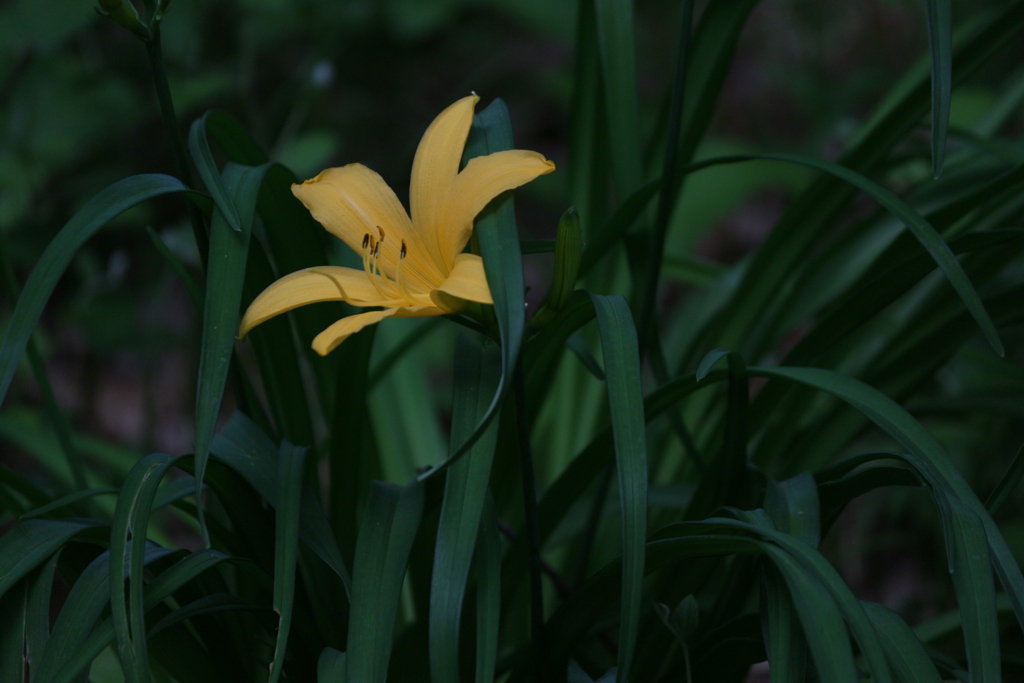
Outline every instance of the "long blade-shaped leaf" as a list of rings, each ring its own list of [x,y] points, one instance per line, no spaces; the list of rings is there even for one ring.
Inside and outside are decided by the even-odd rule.
[[[791,598],[780,575],[766,566],[761,581],[761,619],[763,636],[773,683],[802,683],[805,679],[807,646],[793,602],[795,595]],[[845,640],[845,633],[840,636]]]
[[[944,163],[946,136],[948,131],[952,88],[952,0],[925,0],[926,5],[931,65],[932,130],[931,135],[933,173],[936,178],[940,175]]]
[[[158,453],[146,457],[134,466],[122,486],[115,509],[111,530],[110,562],[112,569],[109,574],[112,618],[123,672],[128,683],[147,683],[150,679],[145,621],[143,570],[147,530],[154,499],[162,477],[174,463],[174,458]],[[127,573],[128,593],[126,597],[124,584]],[[127,571],[121,570],[127,561]]]
[[[999,355],[1004,355],[1004,348],[997,331],[977,292],[947,244],[935,229],[907,202],[862,174],[838,164],[806,156],[790,154],[760,154],[756,155],[735,155],[705,160],[691,165],[686,171],[690,172],[716,165],[758,160],[772,160],[803,165],[828,173],[863,191],[899,218],[936,262],[977,323],[988,342]]]
[[[43,656],[34,673],[34,680],[40,683],[51,681],[56,674],[64,669],[71,656],[84,643],[109,602],[110,572],[110,552],[104,552],[89,564],[75,583],[68,595],[54,625]],[[151,547],[146,549],[143,562],[144,566],[155,560],[175,552],[171,549]]]
[[[474,561],[477,585],[477,642],[476,683],[494,683],[498,650],[499,624],[501,600],[501,543],[497,516],[492,498],[488,495],[481,518]]]
[[[36,264],[22,292],[7,328],[0,350],[0,404],[4,399],[32,332],[51,293],[76,252],[91,236],[113,219],[128,209],[148,199],[168,193],[189,191],[187,187],[175,178],[159,174],[147,174],[126,178],[104,189],[83,206],[50,243]]]
[[[593,0],[596,11],[596,27],[601,60],[610,148],[613,162],[613,175],[616,186],[622,196],[627,196],[638,188],[642,181],[642,172],[638,97],[634,40],[633,0]]]
[[[324,649],[318,661],[317,676],[317,683],[346,683],[347,679],[346,664],[346,653],[338,651],[328,647]]]
[[[38,667],[50,635],[50,622],[51,598],[58,559],[62,549],[58,549],[56,553],[42,566],[30,583],[27,596],[26,649],[30,669]]]
[[[888,659],[899,680],[908,683],[940,683],[940,676],[920,641],[909,626],[896,614],[884,606],[864,601],[864,608],[879,634]]]
[[[4,595],[11,587],[81,531],[99,525],[94,522],[47,520],[27,520],[15,526],[0,536],[0,598]]]
[[[628,304],[619,296],[602,296],[591,294],[600,330],[617,463],[622,521],[623,574],[622,591],[622,612],[617,669],[620,681],[628,681],[635,647],[641,607],[647,516],[647,461],[644,410],[640,374],[640,363],[636,332]]]
[[[27,619],[26,584],[22,584],[0,597],[0,614],[4,615],[0,622],[0,675],[4,681],[15,683],[25,683],[27,670],[25,664],[25,646]]]
[[[482,525],[481,516],[487,492],[498,432],[498,423],[493,420],[487,430],[466,455],[448,469],[435,548],[430,601],[430,665],[432,678],[436,683],[459,680],[459,634],[463,599],[476,540]],[[456,341],[451,444],[453,452],[469,436],[485,414],[500,380],[501,370],[500,348],[492,345],[482,348],[463,334]]]
[[[306,449],[284,442],[281,448],[278,471],[278,505],[276,518],[273,608],[279,616],[278,632],[271,669],[270,682],[275,683],[280,679],[290,630],[295,588],[295,569],[297,561],[304,463]]]
[[[751,368],[751,374],[773,378],[781,378],[815,387],[841,399],[862,413],[907,449],[912,457],[908,459],[933,489],[955,497],[980,519],[984,529],[992,562],[1010,600],[1019,623],[1024,624],[1024,576],[1000,531],[975,494],[933,436],[904,409],[885,395],[855,379],[832,371],[814,368]]]
[[[810,651],[822,680],[838,683],[855,683],[857,676],[848,634],[833,598],[825,587],[800,567],[794,559],[780,549],[767,545],[768,553],[784,577],[795,609],[799,616]],[[773,681],[775,676],[773,663]]]
[[[197,391],[195,421],[195,475],[197,500],[201,500],[201,486],[227,377],[235,339],[249,243],[256,200],[267,165],[253,168],[228,163],[224,171],[224,182],[240,215],[242,231],[231,230],[221,211],[215,211],[211,227],[210,246]],[[200,503],[200,525],[207,547],[209,540]]]
[[[233,192],[228,187],[217,166],[212,154],[207,137],[206,124],[210,111],[192,123],[190,131],[189,142],[189,150],[198,171],[213,199],[217,208],[233,231],[242,231],[241,220],[233,201]]]
[[[238,472],[275,509],[280,505],[277,482],[278,464],[278,450],[273,443],[254,423],[241,413],[235,413],[211,444],[211,450],[216,458]],[[312,491],[307,488],[303,494],[301,503],[300,536],[310,547],[342,580],[346,593],[350,593],[350,576],[328,522]]]
[[[347,680],[369,683],[383,683],[386,679],[392,645],[393,632],[409,555],[419,525],[423,507],[423,485],[417,482],[404,487],[375,481],[356,547],[347,654]]]
[[[148,611],[205,571],[230,558],[225,554],[212,550],[203,550],[187,555],[174,565],[157,576],[146,588],[143,609]],[[96,625],[89,636],[82,645],[73,652],[62,666],[53,672],[52,677],[45,683],[71,683],[115,638],[115,629],[113,616]]]
[[[1024,474],[1024,445],[1019,450],[996,486],[985,502],[986,507],[994,517],[1000,509],[1010,498]]]
[[[947,517],[948,539],[953,545],[951,571],[960,610],[969,670],[973,681],[1000,681],[1001,672],[999,632],[996,611],[996,595],[985,529],[981,519],[967,504],[952,497],[939,497],[940,508],[948,505],[950,509],[943,514]]]

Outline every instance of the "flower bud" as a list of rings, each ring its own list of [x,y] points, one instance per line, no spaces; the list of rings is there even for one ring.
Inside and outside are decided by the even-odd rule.
[[[104,16],[108,16],[123,27],[135,34],[143,40],[149,40],[151,36],[149,29],[141,19],[136,9],[129,0],[99,0],[97,11]]]
[[[578,213],[574,207],[570,207],[560,218],[555,245],[554,276],[547,303],[554,311],[559,311],[574,290],[580,267],[583,245],[583,234]]]
[[[542,326],[551,320],[573,293],[579,273],[583,248],[583,235],[578,213],[574,207],[570,207],[560,219],[555,242],[554,270],[552,284],[545,304],[530,323],[535,327]]]

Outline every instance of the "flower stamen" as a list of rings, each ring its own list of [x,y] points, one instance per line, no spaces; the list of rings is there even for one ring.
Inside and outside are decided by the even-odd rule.
[[[379,242],[376,242],[368,233],[364,236],[362,257],[363,263],[363,268],[369,281],[382,299],[389,300],[394,298],[387,294],[383,287],[386,281],[377,269],[377,259],[379,252]]]
[[[396,267],[396,283],[400,293],[410,301],[414,298],[408,289],[404,277],[404,264],[407,253],[406,241],[402,239],[399,257]]]

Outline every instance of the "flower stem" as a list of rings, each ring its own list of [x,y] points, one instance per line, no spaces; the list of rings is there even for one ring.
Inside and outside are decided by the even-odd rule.
[[[152,37],[145,43],[157,96],[171,146],[179,179],[189,188],[193,188],[192,176],[185,146],[178,124],[165,69],[162,54],[160,27],[158,21],[151,27]],[[202,215],[197,207],[186,198],[186,205],[198,251],[205,270],[208,257],[208,239]]]
[[[514,377],[515,409],[516,413],[520,460],[523,480],[524,505],[529,561],[531,600],[531,631],[533,646],[533,674],[530,680],[536,680],[545,655],[543,589],[541,577],[542,567],[539,536],[536,489],[530,442],[530,433],[525,400],[525,385],[522,358],[516,361]]]

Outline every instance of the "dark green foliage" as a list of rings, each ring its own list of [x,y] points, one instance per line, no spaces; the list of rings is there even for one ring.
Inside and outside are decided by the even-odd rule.
[[[148,0],[139,25],[112,0],[104,34],[105,43],[146,50],[178,175],[127,175],[94,157],[96,186],[56,183],[65,194],[31,221],[21,186],[0,202],[2,268],[11,300],[0,354],[0,440],[21,454],[0,469],[0,680],[20,683],[275,682],[743,682],[766,659],[773,683],[999,681],[1019,676],[1024,602],[1019,500],[1024,303],[1024,163],[1019,46],[1024,19],[1022,0],[981,7],[944,0],[913,3],[921,58],[856,130],[816,129],[822,139],[792,152],[729,135],[730,70],[775,9],[755,0],[663,3],[581,0],[574,20],[559,3],[456,0],[422,5],[390,0],[363,17],[345,3],[245,3],[238,44],[216,43],[291,88],[223,97],[225,110],[194,111],[205,86],[225,96],[234,85],[166,80],[162,51],[183,55],[173,16],[198,26],[207,9]],[[550,220],[543,235],[520,228],[511,192],[495,198],[477,217],[471,249],[482,257],[494,306],[469,305],[447,319],[393,319],[354,335],[326,358],[311,352],[311,338],[356,308],[345,303],[315,303],[270,320],[238,342],[238,317],[270,282],[302,268],[352,264],[290,189],[337,156],[341,138],[398,182],[428,115],[405,104],[372,126],[392,143],[376,160],[357,129],[322,124],[323,64],[341,70],[348,86],[383,70],[382,57],[426,54],[430,32],[489,13],[576,40],[572,79],[548,78],[570,111],[561,183],[520,189],[520,222]],[[187,341],[196,357],[193,452],[164,454],[112,447],[60,405],[49,310],[67,308],[60,280],[90,271],[90,247],[104,235],[127,225],[148,228],[140,244],[193,301],[196,328],[141,347],[153,359]],[[514,149],[512,115],[530,86],[495,77],[475,73],[510,102],[487,93],[468,135],[462,160]],[[790,193],[764,238],[731,255],[706,246],[758,198],[750,189]],[[175,232],[150,225],[171,193],[187,197],[189,228]],[[548,300],[530,297],[537,276],[523,264],[553,252],[558,270]],[[0,152],[2,179],[42,185],[47,177]],[[126,122],[143,110],[124,83],[103,94]],[[54,19],[24,43],[43,45],[77,29]],[[284,46],[307,29],[315,46],[302,67]],[[421,75],[433,111],[451,102],[444,83]],[[803,96],[847,103],[841,82]],[[170,96],[193,121],[185,144]],[[194,234],[199,254],[174,246],[173,234]],[[791,95],[804,87],[801,74],[786,73]],[[731,208],[712,217],[705,194]],[[301,87],[281,66],[312,75]],[[134,336],[148,335],[142,318],[130,321]],[[12,273],[32,266],[22,287]],[[23,67],[3,61],[4,77]]]

